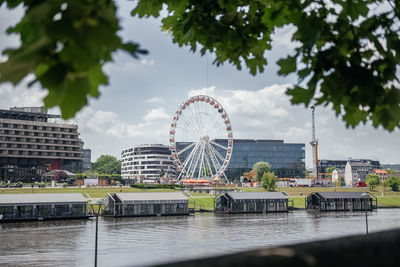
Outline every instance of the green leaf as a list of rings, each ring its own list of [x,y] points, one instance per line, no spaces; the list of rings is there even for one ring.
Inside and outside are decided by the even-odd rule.
[[[108,84],[108,80],[106,75],[103,72],[101,68],[101,66],[96,66],[90,70],[88,74],[88,78],[90,86],[90,95],[93,97],[98,97],[99,95],[98,87],[101,85],[106,85]]]
[[[280,70],[278,72],[279,75],[283,75],[285,76],[291,73],[296,71],[296,64],[297,56],[289,56],[285,59],[281,59],[276,63],[280,66]]]
[[[44,63],[40,63],[40,65],[39,63],[35,69],[35,73],[36,77],[40,77],[46,73],[49,69],[49,65]]]
[[[0,83],[6,82],[10,82],[15,85],[17,84],[30,73],[31,73],[34,68],[36,62],[32,60],[33,61],[29,61],[17,62],[8,60],[8,61],[1,63],[0,64]]]
[[[357,125],[361,122],[366,122],[368,114],[368,112],[361,110],[357,108],[350,108],[352,109],[347,109],[345,115],[344,113],[343,118],[346,122],[346,126],[350,126],[354,128]]]
[[[342,5],[343,9],[340,15],[344,17],[345,16],[349,16],[353,21],[357,19],[361,16],[364,17],[367,15],[369,10],[367,4],[368,6],[368,1],[358,0],[350,0],[348,1],[339,1],[338,3]]]
[[[159,13],[162,9],[163,1],[159,0],[139,0],[137,6],[132,10],[131,15],[134,16],[138,14],[139,18],[146,17],[151,17],[149,16],[158,17]]]
[[[292,96],[291,100],[292,104],[297,104],[304,103],[307,107],[314,95],[314,90],[310,89],[306,89],[298,86],[295,86],[293,89],[289,88],[288,89],[286,93],[288,95]]]

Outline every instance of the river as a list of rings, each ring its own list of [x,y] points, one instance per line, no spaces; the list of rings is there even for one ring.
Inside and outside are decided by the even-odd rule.
[[[126,218],[100,218],[99,225],[99,245],[98,266],[140,266],[221,254],[264,247],[295,243],[348,235],[365,233],[365,213],[334,213],[310,214],[303,211],[295,211],[287,214],[253,214],[221,215],[210,213],[198,213],[193,216]],[[0,224],[0,266],[94,266],[94,251],[95,219],[89,220],[54,221]],[[380,209],[368,214],[369,232],[400,227],[400,209]]]

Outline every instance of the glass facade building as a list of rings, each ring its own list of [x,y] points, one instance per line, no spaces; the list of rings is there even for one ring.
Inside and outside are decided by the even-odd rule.
[[[271,166],[272,171],[274,171],[276,176],[284,178],[300,177],[304,177],[305,165],[305,144],[297,143],[286,143],[282,140],[264,140],[242,139],[234,139],[232,157],[225,173],[230,180],[238,179],[243,176],[243,172],[247,172],[251,170],[254,164],[261,161],[267,161]],[[218,143],[227,142],[224,140],[214,140]]]
[[[274,171],[277,177],[285,178],[304,177],[305,165],[305,144],[299,143],[286,143],[282,140],[265,140],[243,139],[234,139],[233,144],[233,153],[229,164],[225,173],[228,179],[232,181],[237,180],[246,172],[250,171],[255,163],[260,161],[264,162],[267,161],[271,166],[272,171]],[[177,142],[177,147],[179,150],[191,143]],[[227,141],[226,139],[216,139],[215,142],[224,146],[226,145]],[[189,150],[179,156],[182,162],[192,150]],[[216,148],[220,153],[221,155],[225,155],[223,148]]]

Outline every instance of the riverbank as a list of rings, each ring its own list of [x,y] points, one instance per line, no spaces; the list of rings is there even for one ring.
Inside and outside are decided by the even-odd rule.
[[[293,200],[294,208],[297,209],[305,209],[305,197],[312,192],[320,191],[329,192],[342,191],[349,192],[370,192],[378,198],[378,208],[400,208],[400,193],[398,192],[386,191],[384,187],[379,187],[372,191],[369,191],[368,188],[327,187],[286,187],[284,188],[278,188],[277,191],[286,192],[291,200]],[[87,198],[104,198],[108,193],[129,192],[173,192],[173,189],[142,189],[127,187],[69,187],[65,188],[61,187],[49,188],[35,188],[26,187],[22,188],[0,188],[0,194],[12,194],[35,193],[80,193]],[[214,196],[209,194],[194,193],[190,194],[195,198],[197,212],[206,210],[211,211],[214,209]],[[238,187],[237,189],[247,192],[261,192],[264,191],[260,188]]]

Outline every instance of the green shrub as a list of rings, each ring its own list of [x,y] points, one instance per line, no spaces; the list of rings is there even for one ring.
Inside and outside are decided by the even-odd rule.
[[[398,191],[399,189],[400,181],[399,181],[400,179],[396,177],[390,177],[392,178],[388,178],[385,182],[385,185],[390,187],[392,190],[393,191]]]

